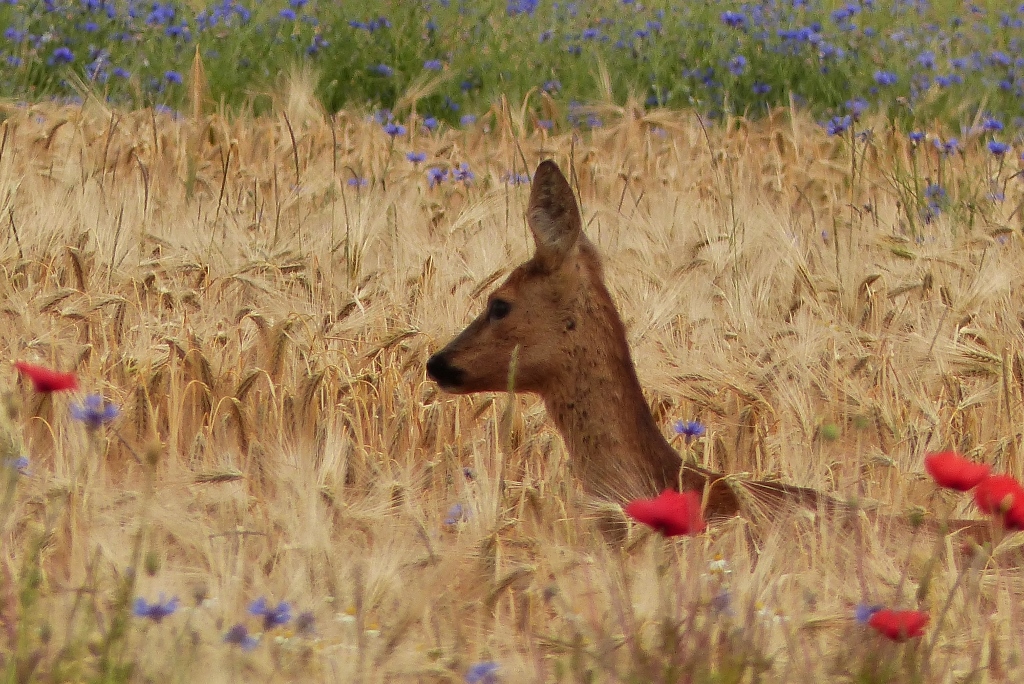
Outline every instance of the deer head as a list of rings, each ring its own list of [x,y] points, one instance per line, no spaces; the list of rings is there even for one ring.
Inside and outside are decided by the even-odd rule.
[[[543,161],[534,175],[527,219],[537,246],[532,258],[518,267],[488,298],[486,309],[457,337],[427,361],[427,373],[445,390],[457,393],[507,390],[512,370],[515,391],[538,393],[546,397],[564,383],[580,356],[601,353],[591,335],[613,336],[620,355],[629,353],[617,314],[604,286],[602,270],[596,250],[583,233],[580,213],[573,192],[555,162]],[[514,371],[512,367],[513,354],[517,355]]]

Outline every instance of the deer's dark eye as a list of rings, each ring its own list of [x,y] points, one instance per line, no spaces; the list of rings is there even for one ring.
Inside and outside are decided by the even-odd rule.
[[[495,299],[491,301],[488,311],[488,318],[493,321],[500,320],[506,317],[510,313],[512,306],[509,302],[501,299]]]

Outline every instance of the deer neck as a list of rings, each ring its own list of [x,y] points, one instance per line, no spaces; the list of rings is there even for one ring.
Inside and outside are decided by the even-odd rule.
[[[662,435],[643,394],[627,344],[624,327],[607,292],[599,292],[597,306],[589,306],[585,325],[581,321],[576,332],[577,344],[553,382],[541,392],[547,411],[563,438],[575,470],[587,491],[600,497],[623,501],[656,494],[666,487],[678,488],[681,463],[680,457]]]

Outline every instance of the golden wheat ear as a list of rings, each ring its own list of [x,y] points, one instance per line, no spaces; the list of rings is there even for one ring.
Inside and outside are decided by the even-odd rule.
[[[534,176],[527,215],[528,223],[536,242],[536,260],[549,271],[558,268],[577,242],[582,231],[582,221],[576,200],[568,181],[554,162],[546,160],[539,165]]]

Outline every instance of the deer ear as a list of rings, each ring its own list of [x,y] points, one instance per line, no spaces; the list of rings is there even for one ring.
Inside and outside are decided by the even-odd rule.
[[[536,259],[551,271],[559,266],[577,242],[582,231],[582,221],[576,200],[568,181],[554,162],[547,160],[539,164],[533,179],[529,205],[527,212],[527,220],[536,242]]]

